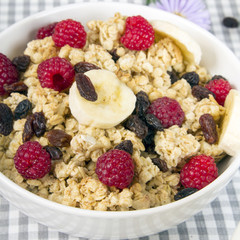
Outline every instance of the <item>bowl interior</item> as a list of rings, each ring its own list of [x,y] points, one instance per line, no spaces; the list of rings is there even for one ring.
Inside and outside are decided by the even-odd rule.
[[[132,4],[106,3],[86,3],[84,4],[77,4],[65,6],[57,8],[31,16],[15,24],[1,33],[0,34],[0,51],[11,58],[22,53],[25,48],[27,43],[34,38],[37,29],[45,24],[64,19],[70,18],[81,21],[84,24],[90,20],[95,19],[103,20],[113,16],[114,12],[119,12],[124,15],[141,15],[150,20],[158,19],[170,22],[178,26],[182,29],[187,32],[200,44],[202,51],[202,56],[201,65],[207,68],[212,75],[217,74],[225,76],[232,83],[235,88],[240,89],[240,81],[238,81],[240,74],[239,61],[234,55],[223,43],[218,40],[210,33],[190,22],[182,18],[172,14],[148,7]],[[219,170],[221,174],[218,181],[214,182],[207,187],[208,190],[203,189],[202,193],[220,186],[222,181],[232,175],[240,165],[239,157],[226,158],[219,165]],[[2,178],[7,184],[9,183],[4,176],[0,173],[0,179]],[[70,207],[63,206],[62,209],[70,209]],[[188,199],[184,199],[180,201],[188,201]],[[177,203],[170,203],[169,206]],[[119,213],[122,214],[129,214],[131,213]],[[151,210],[143,210],[146,212]],[[191,199],[192,195],[188,198]],[[82,209],[78,209],[76,212]],[[12,183],[10,186],[13,187]]]

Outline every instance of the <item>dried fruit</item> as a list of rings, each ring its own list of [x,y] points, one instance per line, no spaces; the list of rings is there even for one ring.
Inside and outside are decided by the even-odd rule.
[[[21,72],[25,72],[27,69],[31,61],[30,58],[31,57],[27,55],[23,55],[21,56],[15,57],[12,61],[12,63],[16,66],[17,70]]]
[[[9,106],[3,103],[0,103],[0,134],[4,135],[5,136],[9,135],[12,132],[13,128],[13,115],[11,109],[8,107]]]
[[[210,144],[213,144],[217,142],[218,140],[218,132],[217,134],[216,124],[212,115],[208,114],[203,114],[199,119],[199,123],[200,123],[203,134],[206,141],[207,142]]]
[[[176,201],[186,197],[198,191],[198,189],[194,188],[185,188],[181,190],[174,196],[174,200]]]
[[[88,71],[92,70],[96,69],[94,70],[100,69],[99,67],[91,63],[87,62],[80,62],[74,65],[74,69],[76,73],[84,73]]]
[[[29,115],[26,120],[23,131],[22,140],[24,142],[28,141],[32,138],[34,134],[33,125],[34,115],[32,114],[33,115]]]
[[[98,96],[95,90],[95,88],[91,81],[89,77],[82,73],[77,73],[75,77],[77,87],[79,92],[82,97],[89,101],[93,101],[92,102],[96,101]]]
[[[44,146],[46,147],[42,147],[49,153],[52,160],[58,160],[62,158],[63,154],[61,150],[57,147],[51,146]]]
[[[188,72],[182,75],[181,78],[184,78],[190,85],[192,87],[196,85],[198,85],[199,81],[199,76],[196,72],[192,71],[193,72]]]
[[[154,153],[155,151],[155,144],[154,139],[156,131],[156,130],[150,127],[149,126],[147,135],[142,141],[145,147],[145,151],[149,152],[150,153]]]
[[[222,22],[225,27],[232,28],[237,28],[239,25],[239,23],[237,19],[233,17],[226,17],[222,20],[224,21]]]
[[[136,99],[135,112],[140,118],[144,118],[145,114],[147,110],[150,105],[150,102],[147,94],[143,91],[139,91],[136,95],[137,101]]]
[[[209,98],[209,94],[213,95],[214,99],[215,98],[215,94],[206,88],[202,86],[198,85],[197,85],[193,87],[192,90],[192,95],[197,98],[198,101],[200,101],[205,98]]]
[[[169,170],[167,166],[167,163],[163,160],[159,158],[153,158],[151,159],[153,163],[153,164],[157,166],[160,170],[160,171],[165,172],[167,172]]]
[[[52,130],[47,133],[47,137],[49,141],[53,146],[58,147],[66,147],[70,146],[70,142],[72,138],[72,136],[63,131],[58,129],[53,129],[55,130]]]
[[[148,113],[147,115],[146,113],[145,120],[146,122],[148,126],[149,126],[157,130],[158,131],[163,131],[164,129],[160,121],[155,115]]]
[[[178,77],[176,72],[174,70],[172,71],[167,71],[168,74],[170,78],[171,82],[171,84],[173,84],[180,79],[178,78],[180,77]]]
[[[21,94],[26,94],[28,89],[27,85],[25,84],[21,81],[17,82],[15,82],[11,84],[5,84],[3,87],[3,88],[6,92],[10,94],[10,93],[14,92],[23,93]]]
[[[39,137],[43,136],[46,130],[46,122],[45,117],[43,113],[44,112],[35,112],[33,115],[34,117],[32,125],[33,125],[33,130],[36,136]]]
[[[115,145],[115,149],[117,149],[125,151],[132,155],[133,151],[133,145],[131,141],[132,140],[125,140],[123,141],[116,146]]]
[[[32,106],[31,102],[27,99],[24,99],[26,100],[21,101],[17,106],[14,111],[14,117],[17,121],[17,119],[21,119],[27,116],[30,111],[31,111],[32,107]]]
[[[126,128],[135,133],[137,137],[142,138],[140,139],[144,139],[147,135],[148,131],[148,129],[145,123],[136,115],[131,115],[126,122]]]
[[[115,64],[120,57],[117,53],[117,49],[114,49],[108,52],[112,55],[112,59],[114,60]]]

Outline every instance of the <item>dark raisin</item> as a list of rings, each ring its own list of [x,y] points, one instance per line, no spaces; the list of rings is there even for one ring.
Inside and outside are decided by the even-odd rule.
[[[100,69],[99,67],[91,63],[85,62],[80,62],[74,65],[74,69],[76,73],[84,73],[90,70],[96,69],[94,70]]]
[[[47,133],[47,137],[49,141],[53,146],[58,147],[66,147],[70,146],[70,142],[72,138],[72,136],[61,130],[55,129],[53,130],[52,130]]]
[[[27,118],[24,126],[22,138],[23,142],[29,141],[33,136],[34,134],[33,125],[34,115],[32,114],[33,115],[29,115]]]
[[[8,106],[9,105],[3,104],[5,103],[0,103],[0,134],[4,135],[5,136],[9,135],[12,132],[13,128],[13,114],[11,110]]]
[[[156,131],[156,130],[150,127],[148,129],[148,133],[147,135],[142,141],[145,147],[145,151],[150,153],[154,153],[155,151],[155,144],[154,139]]]
[[[17,106],[14,111],[14,117],[16,120],[19,119],[25,118],[31,110],[32,109],[32,105],[31,103],[28,99],[24,99],[26,100],[21,101]]]
[[[79,92],[82,97],[89,101],[96,101],[98,97],[94,86],[91,81],[89,77],[82,73],[77,73],[79,74],[76,74],[75,78],[77,86]]]
[[[218,140],[218,135],[216,127],[216,124],[212,116],[213,115],[207,114],[203,114],[199,119],[199,123],[200,123],[203,134],[206,141],[207,142],[210,144],[213,144],[217,142]]]
[[[227,79],[221,75],[214,75],[211,80],[215,80],[222,79],[226,81],[227,81]]]
[[[152,160],[153,164],[157,166],[160,170],[160,171],[165,172],[166,172],[170,169],[168,169],[166,161],[163,160],[159,158],[152,158]]]
[[[25,72],[27,69],[30,63],[30,57],[27,55],[24,55],[16,57],[12,60],[12,63],[16,66],[17,70],[21,72]]]
[[[114,49],[108,52],[112,55],[112,59],[114,60],[115,64],[120,57],[117,53],[117,49]]]
[[[33,125],[33,129],[36,136],[39,137],[43,136],[46,130],[46,120],[44,115],[43,112],[36,112],[32,115],[34,116]]]
[[[193,72],[188,72],[182,75],[181,78],[184,78],[190,85],[192,87],[199,84],[199,75],[195,72],[191,71]]]
[[[192,90],[192,95],[196,98],[197,98],[198,101],[200,101],[205,98],[209,98],[209,94],[213,95],[214,99],[215,98],[215,94],[206,88],[202,86],[198,85],[197,85],[193,87]]]
[[[142,138],[140,139],[144,139],[147,135],[148,131],[148,129],[145,123],[136,115],[131,115],[126,122],[126,125],[125,123],[126,128],[135,133],[137,137]]]
[[[57,147],[51,146],[44,146],[46,147],[42,147],[50,154],[52,160],[58,160],[62,158],[63,154],[61,150]]]
[[[147,94],[143,91],[139,91],[136,95],[136,99],[135,112],[140,118],[143,118],[144,117],[147,110],[150,105],[150,102]]]
[[[186,188],[181,190],[174,196],[174,200],[176,201],[186,197],[198,191],[198,189],[194,188]]]
[[[171,81],[171,85],[172,84],[178,81],[179,79],[179,78],[176,72],[174,70],[172,71],[167,71],[168,76],[169,75]]]
[[[145,120],[147,124],[147,125],[152,127],[158,131],[163,131],[164,129],[160,121],[155,115],[148,113],[147,115],[146,113]]]
[[[5,84],[3,87],[6,92],[10,94],[10,93],[14,92],[23,93],[21,94],[26,94],[28,89],[27,85],[26,85],[21,81],[17,82],[7,85],[9,84]]]
[[[225,17],[222,22],[225,27],[232,28],[237,28],[239,25],[239,23],[237,19],[233,17]]]
[[[115,149],[117,149],[125,151],[132,155],[133,151],[133,145],[131,141],[132,140],[125,140],[123,141],[116,146],[115,145]]]

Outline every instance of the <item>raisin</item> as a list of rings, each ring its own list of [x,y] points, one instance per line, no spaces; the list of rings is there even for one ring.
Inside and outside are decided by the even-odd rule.
[[[35,112],[33,115],[34,119],[32,124],[33,126],[33,130],[36,136],[39,137],[43,136],[46,130],[46,122],[44,114],[41,112]]]
[[[17,82],[15,82],[11,84],[7,85],[9,84],[5,84],[3,87],[6,92],[10,94],[10,93],[14,92],[23,93],[21,94],[26,94],[28,89],[27,85],[26,85],[21,81]]]
[[[99,67],[91,63],[85,62],[80,62],[76,64],[75,63],[74,69],[76,73],[84,73],[90,70],[96,69],[95,70],[101,69]]]
[[[21,119],[27,116],[30,111],[31,111],[32,107],[32,106],[31,102],[27,99],[24,99],[26,100],[21,101],[17,106],[14,111],[14,117],[17,121],[17,119]]]
[[[216,127],[216,124],[212,116],[212,115],[208,114],[203,114],[199,119],[199,123],[200,123],[203,134],[206,141],[207,142],[210,144],[212,144],[216,143],[218,139],[218,135]]]
[[[237,19],[232,17],[225,17],[222,22],[225,27],[232,28],[237,28],[239,25],[239,23]]]
[[[154,139],[156,131],[156,130],[150,127],[149,126],[147,135],[142,141],[145,147],[145,151],[149,152],[150,153],[154,153],[155,151],[155,144]]]
[[[22,56],[15,57],[12,61],[12,63],[16,66],[17,70],[21,72],[25,72],[27,69],[30,63],[30,56],[26,55],[22,55]]]
[[[184,78],[190,85],[192,87],[199,84],[199,75],[195,72],[191,71],[193,72],[188,72],[182,75],[181,78]]]
[[[22,140],[24,142],[28,141],[32,138],[34,134],[33,125],[34,115],[32,114],[33,115],[29,115],[26,120],[23,131]]]
[[[5,136],[9,135],[12,132],[13,128],[13,114],[11,110],[8,106],[9,105],[3,104],[5,103],[0,103],[0,134],[4,135]]]
[[[145,120],[148,126],[152,127],[158,131],[163,131],[164,129],[160,121],[155,115],[148,113],[147,115],[146,113]]]
[[[200,101],[205,98],[209,98],[209,94],[213,95],[214,99],[215,98],[215,94],[206,88],[202,86],[198,85],[197,85],[193,87],[192,90],[192,95],[196,98],[197,98],[198,101]]]
[[[143,139],[147,136],[148,130],[148,129],[145,123],[136,115],[131,115],[126,122],[126,128],[135,133],[137,137],[141,138],[139,139]]]
[[[132,140],[125,140],[121,142],[121,143],[116,146],[115,145],[115,149],[117,149],[125,151],[132,155],[133,151],[133,145],[131,141]]]
[[[47,133],[47,137],[49,141],[53,146],[58,147],[66,147],[70,146],[70,142],[72,138],[72,136],[68,134],[61,130],[55,129],[53,130],[52,130]]]
[[[140,118],[143,118],[144,117],[147,110],[150,105],[150,102],[147,94],[143,91],[139,91],[136,95],[136,99],[135,112]]]
[[[49,153],[52,160],[58,160],[62,158],[63,154],[61,150],[57,147],[51,146],[44,146],[46,147],[42,147]]]
[[[211,80],[215,80],[222,79],[226,81],[227,81],[227,79],[221,75],[214,75]]]
[[[115,64],[120,57],[117,53],[117,49],[114,49],[108,52],[112,55],[112,59],[114,60]]]
[[[78,90],[81,96],[87,100],[92,102],[96,101],[98,97],[93,84],[92,83],[89,77],[82,73],[77,73],[79,74],[76,74],[75,78]]]
[[[174,70],[172,71],[167,71],[168,76],[169,75],[171,81],[171,85],[172,84],[178,81],[179,79],[179,78],[176,72]]]
[[[194,188],[186,188],[181,190],[174,196],[174,200],[176,201],[186,197],[198,191],[198,189]]]
[[[153,163],[153,164],[157,166],[160,170],[160,171],[165,172],[166,172],[170,169],[168,169],[166,161],[163,160],[159,158],[153,158],[151,159]]]

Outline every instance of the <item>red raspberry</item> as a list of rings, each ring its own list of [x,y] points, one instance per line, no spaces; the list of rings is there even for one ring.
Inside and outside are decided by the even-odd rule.
[[[62,47],[68,44],[70,46],[76,48],[83,48],[86,42],[86,37],[87,35],[82,24],[79,22],[75,21],[71,19],[67,19],[60,22],[55,26],[54,34],[52,36],[54,42],[57,47]]]
[[[36,179],[44,177],[51,169],[51,161],[50,154],[44,149],[42,147],[37,141],[28,141],[21,145],[18,149],[14,157],[14,160],[15,166],[17,170],[24,178],[29,179]]]
[[[149,48],[153,43],[155,38],[154,33],[153,27],[152,26],[146,19],[141,16],[137,15],[139,16],[134,16],[126,18],[126,23],[125,32],[123,36],[122,36],[120,40],[123,45],[127,48],[131,50],[145,50]]]
[[[191,158],[189,162],[185,164],[181,171],[180,176],[180,180],[183,186],[187,188],[194,188],[201,189],[210,183],[217,178],[218,174],[218,170],[216,166],[214,158],[210,156],[203,155],[199,155]]]
[[[58,57],[55,57],[48,59],[39,64],[37,71],[38,76],[40,83],[43,88],[49,88],[53,89],[57,91],[61,91],[71,86],[74,80],[74,76],[75,74],[74,69],[71,64],[70,62],[63,58]]]
[[[134,174],[134,164],[130,154],[122,150],[114,149],[105,153],[98,158],[96,165],[96,169],[95,171],[98,176],[99,180],[103,183],[109,186],[114,186],[120,189],[123,189],[129,186],[133,178]]]
[[[163,98],[159,98],[152,102],[148,109],[148,113],[150,113],[154,115],[159,119],[161,123],[164,128],[168,128],[174,125],[176,125],[181,126],[184,120],[185,116],[185,115],[179,103],[174,99],[173,99],[166,97],[161,97]]]
[[[225,106],[224,105],[225,99],[229,92],[232,88],[229,82],[224,78],[220,76],[215,76],[217,77],[213,77],[213,78],[209,83],[205,85],[206,88],[215,94],[215,98],[219,105]]]
[[[5,84],[9,85],[13,83],[18,81],[18,72],[16,68],[10,60],[4,54],[0,53],[0,95],[4,95],[6,93],[3,87]]]
[[[54,22],[54,23],[49,24],[42,27],[38,29],[36,36],[37,39],[42,39],[46,37],[52,36],[54,32],[55,27],[57,23],[58,22]]]

